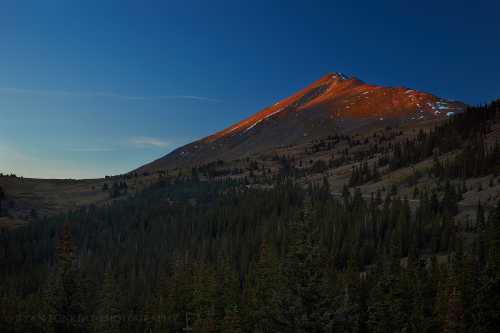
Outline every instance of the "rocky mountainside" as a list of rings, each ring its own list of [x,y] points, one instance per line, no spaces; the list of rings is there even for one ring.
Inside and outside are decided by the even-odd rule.
[[[190,166],[219,159],[234,159],[278,147],[298,144],[335,133],[353,132],[368,127],[404,124],[435,119],[443,119],[455,113],[463,111],[465,107],[464,103],[445,100],[434,95],[402,87],[395,88],[370,85],[354,77],[349,77],[341,73],[331,73],[291,96],[217,133],[179,148],[159,159],[138,169],[139,172]]]

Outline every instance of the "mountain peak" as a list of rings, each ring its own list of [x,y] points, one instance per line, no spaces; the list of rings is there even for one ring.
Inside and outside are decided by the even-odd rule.
[[[339,72],[331,72],[296,93],[219,132],[175,150],[170,154],[146,167],[156,169],[172,166],[191,165],[212,160],[237,158],[278,146],[293,145],[341,132],[359,130],[363,128],[402,124],[437,119],[444,119],[451,114],[462,111],[466,107],[463,103],[444,100],[433,95],[406,88],[393,88],[367,84],[355,77],[351,77]]]
[[[343,81],[348,80],[351,78],[343,73],[339,72],[331,72],[326,75],[326,77],[328,77],[333,80],[338,80]]]
[[[312,86],[324,84],[341,83],[352,79],[351,77],[343,73],[339,72],[330,72],[323,76],[318,80],[313,83]]]

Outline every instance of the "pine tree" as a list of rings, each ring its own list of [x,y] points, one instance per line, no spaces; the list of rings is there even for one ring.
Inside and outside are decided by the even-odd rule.
[[[278,293],[281,286],[281,280],[279,262],[275,255],[273,254],[266,241],[263,241],[260,248],[260,254],[253,273],[251,280],[247,289],[245,311],[249,321],[251,321],[250,326],[261,332],[271,332],[275,329],[279,319],[280,313]]]
[[[228,258],[220,259],[221,263],[216,271],[216,280],[217,284],[216,291],[215,315],[216,322],[221,322],[225,317],[227,309],[231,309],[238,308],[240,304],[240,283],[238,275],[232,267]]]
[[[493,277],[498,278],[500,277],[500,201],[499,201],[496,208],[491,212],[488,221],[487,229],[488,231],[488,240],[487,267]]]
[[[187,257],[180,256],[176,256],[173,260],[171,267],[171,274],[164,272],[160,281],[160,285],[158,293],[158,307],[157,314],[160,321],[154,324],[159,331],[179,331],[186,326],[186,324],[192,325],[194,321],[195,315],[193,309],[193,271],[191,263]]]
[[[369,305],[368,312],[369,310],[368,326],[372,332],[395,332],[404,331],[407,327],[409,322],[410,304],[407,282],[402,276],[402,271],[400,263],[401,255],[400,233],[396,227],[393,232],[391,243],[389,250],[389,258],[385,260],[385,267],[370,295]]]
[[[443,277],[441,286],[440,287],[440,297],[438,307],[442,331],[450,333],[454,332],[458,333],[465,332],[465,324],[464,299],[463,295],[464,287],[463,271],[465,258],[460,233],[458,236],[458,240],[455,244],[454,252],[450,256],[449,270],[446,277]]]
[[[430,303],[429,305],[429,299],[433,299],[429,285],[428,275],[423,260],[417,260],[414,267],[410,267],[407,272],[409,280],[407,285],[409,289],[410,305],[410,310],[408,326],[408,332],[428,332],[431,330],[432,322],[432,308]]]
[[[361,286],[357,264],[355,259],[352,255],[348,262],[348,267],[340,287],[340,293],[334,297],[335,311],[333,321],[333,332],[344,332],[355,333],[360,330],[361,312],[360,306]],[[332,288],[339,287],[339,285],[333,285]]]
[[[55,333],[78,332],[86,326],[84,319],[84,299],[83,295],[84,291],[81,284],[81,279],[76,266],[75,248],[73,242],[70,229],[69,224],[65,224],[62,236],[57,247],[57,264],[56,269],[49,278],[46,290],[47,314]]]
[[[326,201],[331,196],[330,191],[330,187],[327,175],[323,177],[322,185],[321,185],[319,197],[321,201]]]
[[[497,329],[500,325],[500,233],[500,200],[496,208],[490,214],[486,228],[487,230],[487,259],[485,265],[482,269],[479,279],[479,284],[474,302],[474,322],[477,332],[491,332]]]
[[[443,332],[448,333],[460,333],[465,332],[464,313],[462,295],[461,291],[457,285],[457,282],[452,275],[450,283],[448,295],[448,300],[447,311],[444,325]]]
[[[115,280],[112,271],[108,270],[104,274],[101,288],[97,296],[97,303],[94,319],[94,332],[111,333],[120,332],[120,289]]]
[[[390,310],[390,304],[387,296],[390,291],[390,282],[388,279],[381,276],[372,290],[370,296],[368,308],[369,316],[367,324],[370,331],[376,333],[393,332],[392,316]]]
[[[194,324],[194,332],[215,332],[217,329],[217,323],[215,311],[217,296],[217,286],[216,273],[213,267],[204,263],[198,263],[195,267],[194,271],[193,288],[193,295],[192,304],[196,320]]]
[[[303,217],[299,219],[292,225],[291,234],[292,238],[285,263],[284,271],[285,277],[285,287],[280,304],[284,312],[283,317],[283,322],[288,332],[319,332],[328,330],[332,322],[332,311],[329,305],[324,291],[325,281],[323,274],[323,263],[312,215],[312,209],[310,201],[306,199]]]

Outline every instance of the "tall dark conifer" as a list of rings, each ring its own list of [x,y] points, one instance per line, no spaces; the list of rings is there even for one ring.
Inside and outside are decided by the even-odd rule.
[[[282,286],[282,281],[280,269],[280,262],[269,247],[267,242],[263,241],[260,247],[260,252],[258,260],[253,271],[247,280],[247,284],[245,296],[245,313],[247,320],[247,326],[252,330],[256,330],[260,332],[271,332],[279,327],[277,325],[280,316],[279,297],[279,291]]]
[[[313,212],[310,200],[306,198],[304,206],[303,216],[292,223],[290,232],[291,239],[284,267],[285,283],[280,306],[283,311],[283,322],[286,332],[318,332],[327,331],[331,328],[333,311],[328,302],[324,288],[326,284],[323,274],[324,270],[322,257],[317,236],[317,229],[314,224]]]
[[[478,332],[491,332],[500,327],[500,200],[495,208],[490,214],[486,228],[487,232],[485,236],[487,240],[486,248],[487,254],[486,262],[480,275],[479,284],[474,302],[474,309],[473,314],[475,327]]]
[[[46,291],[47,313],[46,312],[48,323],[53,329],[55,333],[61,333],[80,332],[84,330],[88,323],[85,316],[84,293],[81,277],[77,268],[75,251],[75,247],[73,241],[69,224],[65,224],[62,235],[57,246],[55,270],[49,278]]]
[[[121,322],[120,314],[122,313],[120,307],[121,301],[120,294],[120,289],[115,279],[111,270],[107,270],[104,274],[100,289],[97,295],[97,302],[95,312],[93,317],[94,321],[93,325],[94,327],[94,332],[98,333],[116,333],[120,332],[120,320]]]

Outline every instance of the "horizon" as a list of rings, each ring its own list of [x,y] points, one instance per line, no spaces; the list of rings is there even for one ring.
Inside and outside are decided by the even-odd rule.
[[[292,1],[283,6],[278,3],[229,4],[225,2],[164,3],[147,6],[126,2],[81,2],[73,5],[59,0],[22,6],[15,2],[8,2],[0,18],[4,49],[0,69],[5,74],[0,80],[0,172],[31,178],[86,179],[126,173],[154,160],[183,145],[221,130],[292,94],[330,72],[341,72],[370,84],[385,86],[402,86],[473,105],[486,103],[500,96],[498,55],[500,51],[497,41],[500,23],[495,17],[500,5],[492,1],[480,1],[470,5],[446,1],[435,4],[429,1],[412,4],[410,12],[404,2],[388,1],[381,6],[368,2],[352,7],[319,1],[313,7]],[[475,52],[487,49],[491,52]]]

